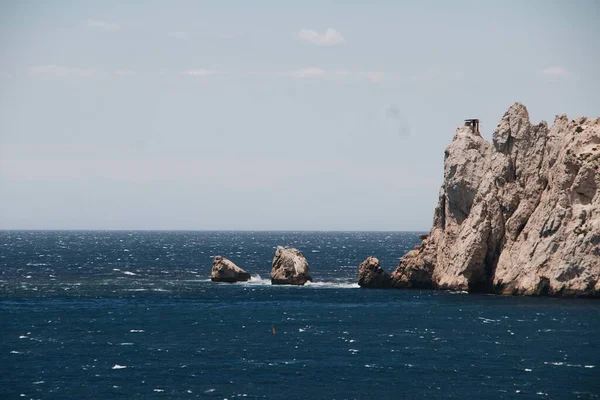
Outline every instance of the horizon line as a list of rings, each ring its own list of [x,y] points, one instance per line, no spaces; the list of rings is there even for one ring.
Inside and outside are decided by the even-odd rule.
[[[322,230],[300,229],[296,230],[292,229],[210,229],[123,229],[97,229],[77,228],[73,229],[69,228],[53,228],[49,229],[43,228],[0,228],[0,232],[86,232],[303,232],[310,233],[314,232],[319,233],[350,232],[385,233],[385,232],[396,233],[417,233],[430,232],[423,230],[338,230]]]

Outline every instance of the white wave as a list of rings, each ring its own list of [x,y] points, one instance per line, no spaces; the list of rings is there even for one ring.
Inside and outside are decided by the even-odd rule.
[[[127,366],[119,365],[120,364],[116,364],[111,368],[114,370],[120,369],[124,369],[128,367]]]
[[[130,332],[133,333],[142,333],[146,331],[139,329],[138,329],[131,329]]]
[[[316,289],[325,288],[352,289],[361,287],[355,282],[341,281],[325,281],[311,282],[309,281],[303,286]],[[263,278],[258,274],[251,276],[250,280],[243,282],[239,282],[235,284],[238,285],[267,286],[286,287],[300,287],[295,285],[271,285],[271,278]],[[210,279],[206,279],[204,280],[200,280],[200,282],[210,282]],[[197,282],[197,280],[193,280]]]
[[[164,389],[156,388],[152,391],[157,392],[164,392]]]
[[[328,282],[322,281],[324,282],[308,282],[304,285],[308,287],[321,288],[327,288],[348,289],[353,289],[360,288],[360,286],[355,282]]]
[[[23,354],[21,352],[13,350],[13,351],[10,352],[10,354]]]
[[[585,365],[584,368],[595,368],[595,365]]]
[[[128,271],[123,271],[122,273],[126,275],[129,275],[134,276],[138,274]]]
[[[318,289],[325,288],[335,288],[339,289],[344,288],[344,289],[359,288],[358,283],[352,282],[327,281],[311,282],[309,281],[305,283],[305,287]],[[251,276],[251,279],[245,283],[250,285],[267,286],[271,286],[271,282],[270,278],[264,280],[260,275]],[[273,285],[273,286],[284,287],[299,287],[294,285]]]
[[[118,343],[118,345],[125,346],[135,345],[133,344],[135,343],[128,342],[124,342],[122,343]]]
[[[264,279],[258,274],[257,274],[253,276],[252,275],[249,281],[245,282],[246,284],[255,285],[271,285],[271,280],[269,279]]]

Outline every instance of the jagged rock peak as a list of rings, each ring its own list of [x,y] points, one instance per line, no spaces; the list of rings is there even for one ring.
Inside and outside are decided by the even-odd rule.
[[[569,120],[566,115],[558,115],[551,128],[544,122],[532,126],[526,107],[516,102],[506,112],[495,130],[491,144],[478,135],[473,135],[468,127],[460,127],[445,152],[444,177],[431,231],[419,247],[407,253],[391,276],[393,287],[420,287],[506,294],[600,297],[600,146],[600,118],[591,119],[585,117]]]

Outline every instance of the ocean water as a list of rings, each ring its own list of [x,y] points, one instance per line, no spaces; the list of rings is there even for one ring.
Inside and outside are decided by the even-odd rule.
[[[0,232],[0,399],[65,399],[88,398],[158,399],[183,398],[230,399],[411,399],[415,398],[550,399],[590,399],[600,397],[600,304],[599,300],[507,297],[415,290],[368,290],[357,288],[357,265],[369,255],[376,255],[390,272],[400,256],[417,244],[416,233],[312,232],[8,232]],[[296,246],[307,256],[315,282],[302,287],[270,286],[268,276],[276,245]],[[254,275],[250,283],[218,284],[208,280],[213,255],[219,254],[231,259]]]

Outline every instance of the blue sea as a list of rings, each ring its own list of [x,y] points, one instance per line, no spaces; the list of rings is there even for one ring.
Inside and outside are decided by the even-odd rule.
[[[180,399],[439,399],[443,398],[512,399],[592,399],[600,397],[600,300],[510,297],[416,290],[361,290],[357,284],[357,265],[369,255],[376,255],[388,271],[394,270],[399,258],[419,241],[415,232],[206,232],[0,231],[0,399]],[[309,262],[314,282],[302,287],[270,286],[269,275],[272,258],[277,244],[300,248]],[[208,279],[214,255],[225,255],[253,275],[251,282],[234,284],[213,283]]]

